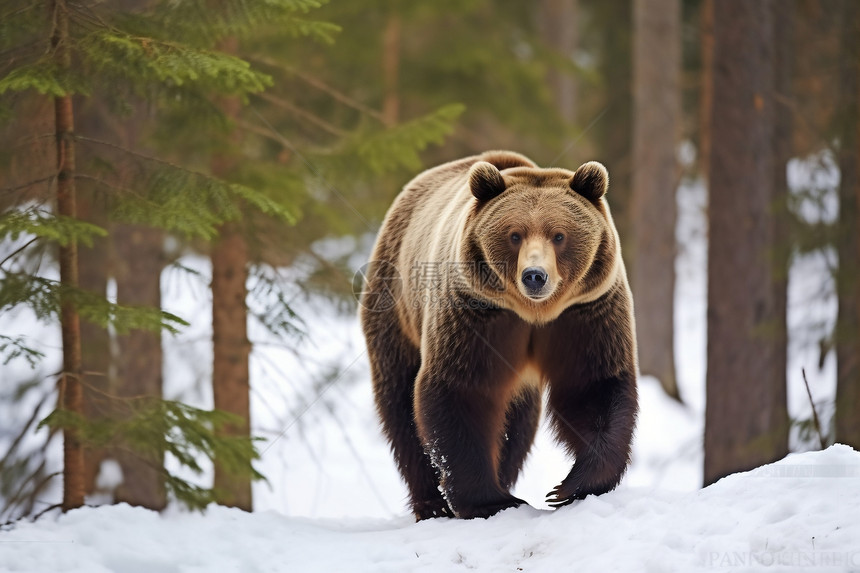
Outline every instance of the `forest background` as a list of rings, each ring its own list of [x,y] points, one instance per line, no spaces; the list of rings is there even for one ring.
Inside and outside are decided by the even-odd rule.
[[[160,510],[173,501],[198,508],[213,502],[252,510],[260,456],[289,432],[312,437],[318,418],[337,425],[343,403],[330,388],[368,382],[354,355],[327,351],[337,330],[356,314],[356,272],[365,261],[384,212],[403,183],[424,167],[490,149],[514,149],[543,164],[574,168],[592,158],[605,163],[611,175],[609,201],[619,230],[634,293],[642,374],[656,379],[666,396],[692,407],[679,380],[676,262],[687,246],[676,239],[679,190],[701,190],[708,227],[696,235],[707,240],[707,331],[702,483],[783,457],[788,452],[839,442],[860,448],[860,226],[858,222],[858,85],[860,17],[852,0],[642,1],[543,0],[533,4],[502,1],[319,3],[313,0],[48,2],[10,0],[0,15],[0,409],[0,517],[3,521],[88,504],[124,502]],[[824,310],[788,325],[789,270],[802,263],[810,289],[801,304]],[[814,352],[802,376],[788,368],[791,343]],[[809,381],[809,408],[789,408],[789,395]]]

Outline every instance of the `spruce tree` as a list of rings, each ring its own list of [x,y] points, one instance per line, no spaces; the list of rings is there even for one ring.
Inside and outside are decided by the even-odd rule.
[[[206,3],[157,3],[148,11],[125,11],[93,2],[73,4],[57,0],[44,3],[16,2],[2,18],[1,50],[6,56],[0,67],[0,117],[26,126],[27,99],[35,93],[54,101],[56,163],[28,168],[42,177],[5,187],[0,232],[5,240],[26,236],[27,242],[3,261],[0,309],[28,305],[39,318],[61,321],[63,336],[63,368],[58,409],[42,423],[64,432],[64,511],[82,505],[84,496],[83,447],[121,445],[148,456],[152,451],[169,451],[188,467],[200,470],[194,455],[219,456],[235,471],[259,476],[248,463],[257,455],[250,440],[240,441],[217,438],[217,429],[236,422],[235,418],[145,397],[130,399],[107,397],[124,416],[89,420],[83,409],[81,383],[80,319],[109,326],[119,334],[137,329],[177,330],[185,321],[155,308],[121,306],[78,286],[77,244],[106,234],[105,229],[79,220],[75,208],[75,182],[83,180],[95,182],[108,207],[112,220],[154,226],[184,236],[213,237],[219,225],[241,217],[243,209],[253,208],[286,221],[293,221],[289,208],[251,187],[223,181],[205,173],[123,148],[121,144],[74,132],[75,102],[95,94],[105,97],[121,112],[137,99],[145,98],[158,111],[193,110],[220,94],[242,97],[265,88],[272,80],[242,60],[214,50],[214,42],[238,23],[248,26],[265,21],[279,22],[296,33],[315,34],[328,27],[296,17],[317,4],[299,1],[252,3],[238,12],[233,4],[214,10]],[[42,272],[28,273],[14,263],[45,243],[58,245],[59,281]],[[198,507],[212,499],[212,492],[165,472],[158,464],[170,491],[181,500]],[[87,172],[75,169],[75,150],[83,146],[101,150],[102,168]],[[38,356],[25,337],[3,336],[7,359]],[[11,148],[5,155],[10,164],[24,162]],[[135,177],[117,177],[120,171]]]

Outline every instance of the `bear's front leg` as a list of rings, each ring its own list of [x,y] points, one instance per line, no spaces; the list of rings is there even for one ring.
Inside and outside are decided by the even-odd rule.
[[[547,495],[549,503],[556,506],[566,505],[591,494],[598,495],[608,492],[618,485],[630,461],[631,443],[638,410],[636,380],[636,349],[629,290],[622,284],[597,301],[568,309],[554,322],[536,331],[535,348],[539,363],[547,375],[549,388],[548,412],[558,439],[575,458],[575,464],[562,482]]]
[[[571,392],[561,384],[550,389],[549,410],[557,436],[575,456],[575,464],[563,481],[547,495],[547,502],[557,507],[566,505],[590,495],[599,495],[612,490],[618,485],[629,463],[630,449],[637,410],[636,401],[635,376],[631,371],[620,375],[591,381],[586,388],[576,392]]]
[[[415,411],[418,430],[426,451],[441,475],[441,485],[446,499],[457,517],[464,518],[488,517],[504,509],[521,505],[524,501],[512,495],[499,482],[499,464],[508,404],[516,388],[518,365],[524,360],[528,334],[504,311],[489,311],[491,315],[469,321],[461,314],[456,322],[447,323],[445,336],[431,335],[422,349],[422,366],[416,381]]]
[[[463,518],[488,517],[504,509],[525,503],[502,488],[498,481],[499,436],[504,422],[504,405],[492,394],[477,388],[457,388],[447,380],[419,375],[416,411],[420,435],[433,464],[441,473],[441,486],[448,502],[457,517]]]

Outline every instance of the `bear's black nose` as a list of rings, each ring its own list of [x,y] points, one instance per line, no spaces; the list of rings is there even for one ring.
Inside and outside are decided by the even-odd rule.
[[[539,267],[529,267],[523,271],[521,279],[523,284],[530,294],[536,294],[543,288],[547,281],[547,274],[543,268]]]

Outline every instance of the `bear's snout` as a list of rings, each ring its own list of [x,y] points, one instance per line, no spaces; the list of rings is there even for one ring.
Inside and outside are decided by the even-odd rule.
[[[539,296],[547,282],[548,274],[542,267],[529,267],[523,271],[521,278],[522,283],[526,290],[528,295],[535,297]]]

